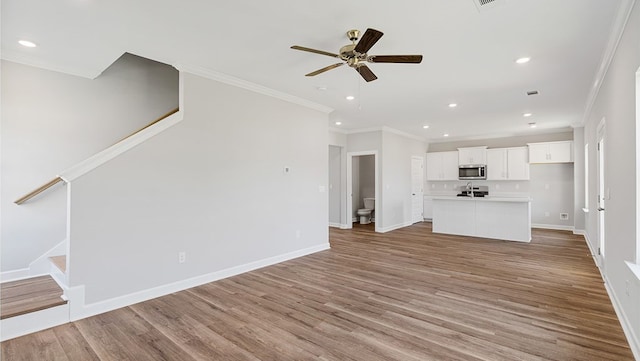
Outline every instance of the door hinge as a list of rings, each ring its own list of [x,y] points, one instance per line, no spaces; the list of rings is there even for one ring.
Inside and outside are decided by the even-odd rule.
[[[601,255],[601,249],[602,248],[598,247],[597,254],[600,255]]]

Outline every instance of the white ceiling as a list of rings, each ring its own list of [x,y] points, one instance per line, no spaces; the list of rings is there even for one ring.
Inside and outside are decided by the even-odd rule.
[[[580,124],[607,47],[611,47],[612,31],[622,0],[499,0],[499,4],[480,11],[472,0],[336,1],[280,0],[276,1],[104,0],[3,0],[2,5],[2,58],[87,77],[95,77],[123,53],[127,52],[171,64],[181,64],[225,74],[332,108],[330,126],[350,130],[387,126],[432,141],[443,141],[443,133],[450,133],[448,140],[518,135],[534,132],[567,131],[571,125]],[[349,43],[345,32],[354,28],[364,32],[368,26],[386,33],[368,54],[424,54],[422,64],[368,64],[379,80],[367,83],[351,68],[343,66],[312,78],[303,75],[333,63],[337,59],[289,49],[294,44],[337,53],[340,47]],[[25,48],[17,44],[18,39],[28,39],[38,44],[37,48]],[[523,56],[532,57],[528,64],[518,65],[513,60]],[[539,90],[538,96],[526,96],[528,90]],[[534,131],[527,126],[528,122],[536,122],[538,126]],[[345,101],[345,95],[355,95],[355,101]],[[459,104],[455,109],[446,106],[452,102]],[[526,112],[534,113],[528,119],[521,115]]]

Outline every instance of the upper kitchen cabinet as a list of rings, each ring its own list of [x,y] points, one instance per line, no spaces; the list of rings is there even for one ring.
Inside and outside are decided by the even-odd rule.
[[[487,160],[486,155],[487,146],[483,146],[479,147],[458,148],[458,165],[469,165],[473,164],[478,165],[486,165]]]
[[[505,148],[487,149],[487,180],[530,180],[529,172],[528,153],[527,147],[515,147],[513,148]]]
[[[568,163],[573,162],[573,141],[559,141],[555,142],[535,143],[528,143],[529,151],[529,163]]]
[[[426,163],[427,180],[431,181],[454,180],[458,180],[458,152],[454,151],[450,151],[448,152],[439,152],[427,153],[427,165]]]

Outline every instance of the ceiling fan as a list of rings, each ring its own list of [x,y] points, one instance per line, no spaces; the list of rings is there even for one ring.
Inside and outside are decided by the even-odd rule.
[[[368,82],[378,79],[377,77],[364,62],[375,63],[420,63],[422,60],[422,55],[368,55],[367,53],[373,46],[383,35],[383,33],[374,29],[368,28],[360,40],[358,41],[360,30],[351,30],[346,33],[348,37],[353,43],[343,46],[340,50],[338,54],[295,45],[290,49],[305,51],[328,56],[341,59],[343,62],[333,64],[310,73],[305,76],[314,76],[346,64],[353,68]]]

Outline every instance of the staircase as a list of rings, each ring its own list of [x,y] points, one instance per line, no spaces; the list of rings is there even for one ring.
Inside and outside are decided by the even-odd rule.
[[[66,260],[66,255],[49,257],[52,267],[50,274],[37,276],[6,282],[0,284],[0,336],[2,341],[47,328],[69,322],[69,305],[65,295],[64,286],[58,283],[65,278]]]

